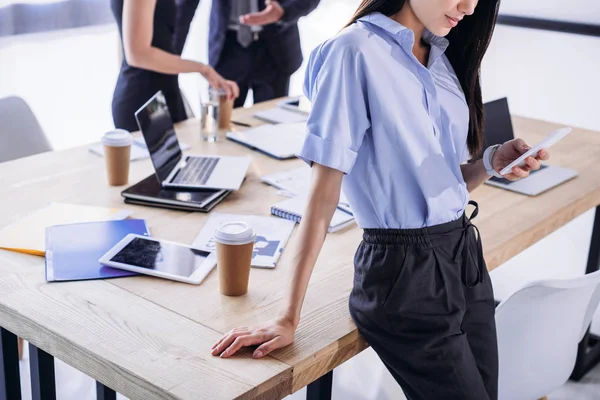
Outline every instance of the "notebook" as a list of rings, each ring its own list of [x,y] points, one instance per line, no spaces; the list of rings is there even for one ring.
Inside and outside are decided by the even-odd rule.
[[[299,223],[305,210],[308,201],[306,196],[297,196],[276,204],[271,207],[271,214],[286,219]],[[333,233],[352,225],[354,222],[354,217],[338,208],[335,212],[333,216],[329,227],[328,232]]]
[[[272,124],[295,123],[306,122],[308,118],[307,114],[295,112],[281,107],[275,107],[273,108],[255,113],[254,116],[256,118]]]
[[[82,205],[58,203],[50,203],[49,205],[0,230],[0,249],[9,250],[33,255],[44,256],[45,246],[45,229],[51,226],[77,223],[124,219],[131,215],[131,211],[114,208],[108,208]]]
[[[136,219],[126,219],[128,220],[97,222],[52,226],[46,229],[46,281],[66,281],[110,278],[137,275],[133,272],[102,266],[98,261],[102,256],[128,234],[131,233],[149,236],[149,232],[145,221]]]
[[[310,167],[305,164],[302,167],[276,173],[262,177],[261,181],[277,188],[287,193],[291,197],[298,195],[303,195],[307,196],[310,190],[311,178],[312,171]],[[352,211],[346,197],[342,191],[340,194],[340,198],[338,208],[352,215]]]
[[[231,140],[263,153],[279,160],[295,158],[302,148],[306,134],[306,123],[301,122],[299,123],[290,123],[274,125],[263,125],[242,131],[230,132],[226,134],[227,138]]]
[[[269,216],[245,215],[213,213],[196,238],[193,243],[193,247],[206,251],[213,252],[217,249],[214,238],[214,232],[222,223],[230,221],[243,221],[251,225],[256,234],[253,255],[251,264],[253,267],[274,268],[292,232],[295,225],[293,221],[279,219]]]
[[[192,189],[168,189],[161,186],[155,174],[153,174],[138,183],[122,191],[121,195],[125,198],[126,203],[192,211],[208,212],[228,196],[232,192],[227,190]]]
[[[148,152],[147,146],[143,138],[139,137],[134,139],[131,149],[130,156],[130,161],[135,161],[145,159],[150,157],[149,150]],[[89,149],[89,151],[97,155],[104,157],[104,146],[100,143],[94,143]],[[181,149],[186,150],[191,148],[191,146],[180,142]]]

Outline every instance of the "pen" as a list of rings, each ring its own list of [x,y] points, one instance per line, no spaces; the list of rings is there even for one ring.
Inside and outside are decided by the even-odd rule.
[[[250,126],[249,124],[236,121],[231,120],[233,121],[230,122],[236,125],[247,127],[251,128],[251,124]]]

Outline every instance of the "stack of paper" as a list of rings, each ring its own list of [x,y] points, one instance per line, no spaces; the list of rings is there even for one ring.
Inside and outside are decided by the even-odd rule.
[[[145,159],[150,157],[149,150],[148,152],[147,146],[143,138],[135,138],[131,147],[130,157],[130,161],[135,161]],[[104,157],[104,146],[100,143],[96,143],[89,148],[89,151],[100,156]],[[186,150],[190,148],[190,146],[186,144],[180,142],[181,150]]]

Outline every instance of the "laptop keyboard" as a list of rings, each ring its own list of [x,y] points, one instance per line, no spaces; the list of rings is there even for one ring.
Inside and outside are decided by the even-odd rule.
[[[176,184],[195,185],[205,185],[212,174],[217,165],[220,160],[219,158],[197,157],[189,157],[186,161],[186,165],[182,168],[179,171],[174,178],[172,183]]]
[[[499,178],[492,176],[489,180],[499,183],[507,185],[511,184],[513,182],[503,178]],[[534,170],[530,171],[530,175],[532,175],[539,171],[543,170],[543,169],[547,168],[547,165],[542,164],[539,170]]]

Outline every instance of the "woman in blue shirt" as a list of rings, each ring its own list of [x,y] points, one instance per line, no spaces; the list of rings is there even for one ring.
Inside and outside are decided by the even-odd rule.
[[[456,0],[364,0],[349,25],[342,32],[313,51],[310,58],[304,88],[312,104],[306,140],[298,156],[313,166],[312,194],[300,227],[300,237],[290,289],[279,318],[259,327],[232,330],[212,348],[213,354],[228,358],[243,346],[260,345],[253,354],[258,358],[292,342],[310,276],[338,202],[342,185],[364,235],[356,254],[354,286],[350,298],[350,312],[359,330],[380,357],[410,399],[496,399],[498,366],[493,294],[477,229],[470,221],[477,215],[477,205],[469,200],[469,193],[529,148],[520,138],[482,151],[483,112],[479,71],[497,17],[498,1]],[[515,167],[506,178],[513,180],[524,178],[550,155],[544,149],[537,158],[528,157],[526,168]],[[469,219],[464,213],[469,203],[476,206]]]

